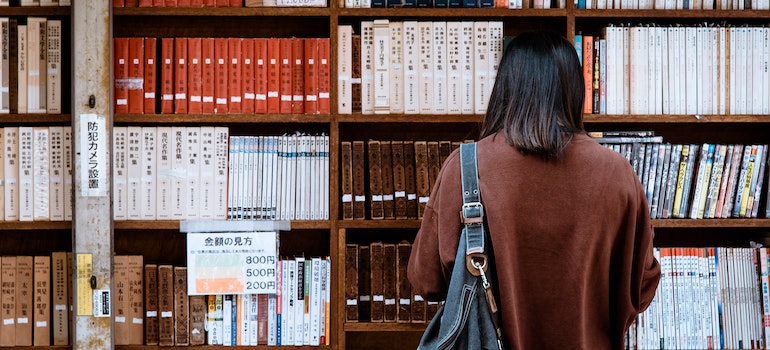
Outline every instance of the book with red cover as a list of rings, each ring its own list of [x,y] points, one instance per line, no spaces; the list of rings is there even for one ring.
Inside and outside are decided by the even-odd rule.
[[[243,0],[229,0],[229,7],[243,7]]]
[[[280,38],[279,41],[280,48],[279,53],[279,69],[280,69],[278,90],[280,96],[279,113],[284,114],[288,114],[292,113],[293,89],[292,79],[293,77],[293,67],[294,63],[292,55],[293,51],[293,38]]]
[[[214,101],[215,71],[214,67],[215,53],[215,38],[202,38],[201,42],[202,62],[201,72],[202,74],[202,113],[214,113],[215,106]]]
[[[138,5],[140,7],[153,7],[153,0],[139,0]]]
[[[268,79],[268,39],[264,38],[256,38],[254,41],[254,50],[255,64],[254,68],[255,100],[255,113],[267,113]]]
[[[186,114],[188,101],[187,96],[188,85],[187,76],[187,38],[176,38],[174,55],[175,59],[174,88],[174,113],[179,114]]]
[[[241,41],[241,68],[242,72],[241,77],[241,93],[242,99],[241,103],[242,113],[247,114],[253,114],[255,110],[255,64],[255,39],[251,38],[243,38]]]
[[[318,48],[319,40],[316,38],[305,38],[304,43],[304,114],[319,114],[318,97],[319,62],[318,59]]]
[[[153,7],[165,7],[165,1],[163,0],[153,0]]]
[[[160,112],[164,114],[171,114],[174,110],[174,38],[161,38],[161,59],[160,66],[161,74],[160,95],[161,99],[160,108]]]
[[[140,37],[133,37],[128,39],[129,49],[127,95],[128,93],[128,113],[141,114],[144,112],[144,101],[143,90],[144,68],[145,64],[144,59],[144,38]]]
[[[281,39],[277,38],[268,38],[267,43],[267,113],[279,113],[281,102],[280,92],[281,78],[281,51]]]
[[[191,0],[177,0],[177,7],[190,7],[191,5]]]
[[[229,7],[229,1],[231,0],[215,0],[215,6],[218,7]]]
[[[214,113],[220,114],[224,114],[228,113],[228,102],[229,98],[228,85],[228,61],[229,56],[228,51],[228,38],[215,38],[215,44],[214,53],[215,57],[214,62],[214,98],[215,106]]]
[[[115,78],[114,76],[115,113],[128,113],[128,71],[129,49],[128,38],[114,38],[114,60]]]
[[[202,88],[203,84],[202,79],[202,38],[188,38],[187,49],[188,59],[187,63],[188,73],[187,79],[188,85],[188,113],[192,114],[201,113],[202,111]]]
[[[304,85],[305,75],[305,55],[304,51],[305,47],[304,43],[305,39],[303,38],[292,38],[292,75],[291,79],[292,89],[292,102],[291,113],[296,114],[300,114],[305,113],[305,105],[304,101],[305,89]]]
[[[242,113],[242,95],[241,91],[242,69],[242,50],[241,38],[228,38],[228,52],[229,58],[227,71],[228,81],[228,92],[229,98],[228,113],[238,114]]]
[[[330,42],[329,38],[318,38],[318,58],[319,62],[318,67],[319,72],[318,77],[318,112],[321,114],[330,114],[331,112],[330,90],[331,86],[330,78]]]
[[[164,0],[164,6],[167,7],[177,7],[178,3],[178,0]]]
[[[202,1],[204,0],[190,0],[190,7],[203,7],[204,2]]]
[[[127,7],[138,7],[139,5],[139,0],[124,0],[124,6]]]
[[[157,86],[156,88],[157,78],[157,38],[146,37],[144,46],[145,50],[144,55],[145,60],[143,90],[144,104],[143,111],[147,114],[153,114],[157,112],[156,102]]]

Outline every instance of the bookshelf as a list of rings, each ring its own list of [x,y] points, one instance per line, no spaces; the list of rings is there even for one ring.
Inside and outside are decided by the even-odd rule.
[[[573,39],[578,32],[598,35],[601,27],[613,23],[698,23],[703,21],[741,23],[760,23],[770,18],[770,12],[753,10],[590,10],[578,9],[569,1],[564,9],[528,9],[386,8],[362,9],[342,8],[335,0],[326,8],[113,8],[114,37],[329,37],[331,44],[331,113],[316,115],[294,114],[115,114],[115,125],[228,125],[234,135],[250,135],[256,133],[284,133],[298,130],[326,132],[330,138],[330,216],[328,220],[292,221],[292,231],[282,235],[281,254],[307,253],[329,255],[332,259],[331,349],[414,348],[426,324],[344,322],[345,290],[345,243],[365,243],[378,240],[393,242],[413,239],[420,224],[420,220],[343,220],[341,210],[340,142],[374,139],[433,140],[462,140],[475,137],[482,115],[370,115],[337,113],[337,25],[350,24],[357,29],[362,21],[384,18],[395,20],[497,20],[503,22],[506,36],[533,29],[554,29]],[[770,129],[770,115],[654,115],[590,114],[585,117],[587,130],[654,130],[671,142],[738,142],[742,143],[767,142]],[[658,219],[653,222],[656,228],[656,245],[747,245],[750,240],[767,242],[770,220],[761,217],[756,219]],[[178,221],[115,221],[115,251],[119,254],[142,254],[147,261],[183,264],[183,237],[178,233]],[[145,243],[165,241],[163,248],[148,248]],[[117,348],[136,350],[157,347],[130,345]],[[8,230],[27,229],[9,224]]]

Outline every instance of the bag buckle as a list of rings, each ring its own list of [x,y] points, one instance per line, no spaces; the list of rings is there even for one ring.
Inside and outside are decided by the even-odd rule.
[[[480,202],[470,202],[463,204],[460,214],[460,219],[463,224],[467,225],[478,224],[482,224],[484,219],[483,220],[484,213],[483,208],[483,204]]]
[[[478,277],[481,275],[486,282],[486,277],[484,274],[487,268],[487,258],[486,254],[482,253],[471,253],[466,256],[466,267],[471,275]]]

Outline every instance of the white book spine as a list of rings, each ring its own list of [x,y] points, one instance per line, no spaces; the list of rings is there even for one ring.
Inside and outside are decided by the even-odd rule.
[[[63,191],[64,201],[63,199],[64,207],[64,221],[72,221],[74,207],[73,190],[73,156],[72,152],[73,148],[72,130],[71,126],[63,126],[63,133],[62,145],[63,155],[63,179],[64,187]]]
[[[304,279],[310,276],[305,276],[305,257],[296,257],[296,268],[295,277],[297,281],[295,286],[297,291],[295,295],[295,302],[294,306],[295,316],[295,326],[294,345],[302,346],[304,342],[304,311],[305,307],[304,284]]]
[[[434,72],[434,65],[435,59],[433,56],[433,34],[432,36],[433,27],[432,22],[424,21],[420,21],[417,26],[418,30],[418,72],[419,114],[429,114],[433,113],[434,87],[433,88]]]
[[[127,134],[127,130],[125,126],[116,126],[112,128],[113,142],[113,185],[112,189],[113,201],[113,220],[127,220]]]
[[[172,210],[171,215],[174,220],[182,220],[186,218],[186,200],[187,196],[186,185],[187,163],[187,136],[186,127],[180,126],[174,126],[172,129],[172,167],[171,171],[172,177],[171,182]]]
[[[25,87],[27,94],[27,113],[45,113],[45,110],[39,110],[40,98],[41,68],[40,64],[41,42],[41,28],[45,19],[38,17],[29,17],[27,21],[27,47],[26,64],[27,70],[27,83]]]
[[[19,175],[18,179],[19,185],[19,221],[32,221],[34,208],[33,187],[33,161],[34,157],[33,144],[33,127],[19,127]]]
[[[8,17],[0,17],[0,50],[2,53],[2,59],[0,69],[0,113],[5,114],[10,113],[10,74],[10,44],[11,40],[17,40],[17,38],[9,38],[10,30],[10,22]]]
[[[127,199],[127,220],[141,220],[141,208],[142,204],[141,197],[141,177],[142,173],[141,169],[142,161],[142,127],[136,126],[128,126],[126,131],[127,135],[127,144],[126,153],[127,163],[126,167]]]
[[[447,114],[461,114],[462,108],[462,92],[461,88],[462,84],[462,69],[463,59],[461,47],[462,37],[462,22],[456,21],[449,21],[447,24]]]
[[[201,192],[200,185],[200,163],[201,159],[200,152],[200,127],[186,127],[187,158],[186,167],[186,183],[185,190],[187,194],[186,196],[185,215],[187,219],[196,219],[200,217]]]
[[[284,309],[284,314],[286,317],[286,327],[282,334],[285,338],[282,345],[294,345],[295,341],[295,317],[296,301],[297,289],[296,260],[290,259],[286,261],[285,267],[287,271],[287,279],[284,281],[288,281],[286,289],[287,292],[283,294],[286,299],[287,297],[287,308]]]
[[[226,219],[228,208],[228,177],[229,171],[228,167],[229,137],[229,127],[219,126],[215,128],[215,161],[214,198],[213,204],[214,214],[214,219]]]
[[[50,191],[50,161],[49,157],[50,147],[50,138],[48,126],[37,126],[33,128],[33,191],[33,221],[50,221],[49,199]]]
[[[374,114],[374,96],[375,92],[374,81],[375,68],[374,33],[374,21],[361,21],[361,43],[360,47],[361,61],[361,114]]]
[[[272,346],[277,345],[277,313],[276,294],[268,294],[267,317],[267,345]]]
[[[321,291],[322,267],[321,269],[322,260],[318,257],[312,257],[311,268],[310,300],[309,298],[310,304],[309,310],[310,314],[310,346],[320,346],[321,327],[322,319],[321,321],[322,295]]]
[[[5,172],[5,151],[0,151],[0,218],[3,218],[4,216],[5,209],[7,205],[5,199],[5,187],[6,187],[4,170]],[[0,146],[5,146],[5,141],[4,128],[0,128]],[[63,214],[62,219],[63,221]]]
[[[62,112],[61,107],[61,68],[62,22],[59,20],[48,20],[46,27],[47,34],[46,57],[46,85],[46,105],[47,113],[52,114],[57,114]]]
[[[258,294],[249,294],[250,300],[250,307],[248,311],[249,325],[249,345],[258,345],[258,309],[265,306],[258,304]]]
[[[474,92],[474,114],[485,114],[487,108],[489,92],[487,90],[492,88],[489,82],[489,68],[488,70],[490,52],[489,45],[489,22],[482,21],[474,22],[474,50],[475,54],[474,75],[475,79]]]
[[[223,295],[222,322],[223,328],[222,337],[222,345],[227,346],[231,346],[236,344],[232,344],[232,334],[233,330],[231,321],[234,316],[232,313],[232,295]]]
[[[404,66],[404,114],[415,114],[419,113],[420,97],[418,86],[419,80],[418,66],[419,62],[418,22],[414,21],[403,21],[403,50],[404,54],[403,58]]]
[[[403,22],[389,22],[390,47],[391,49],[389,58],[390,60],[389,64],[390,100],[390,105],[389,109],[391,114],[400,114],[404,113],[404,75],[404,65],[403,58],[404,54],[403,41]]]
[[[142,127],[141,160],[140,204],[141,220],[155,220],[156,216],[157,178],[156,174],[157,168],[157,144],[156,127],[151,126]]]
[[[432,33],[433,37],[432,41],[434,62],[433,63],[433,91],[432,114],[447,114],[447,95],[448,91],[447,84],[447,76],[448,72],[447,65],[447,22],[443,21],[433,21]]]
[[[172,127],[168,126],[157,126],[156,145],[156,181],[157,185],[156,192],[156,216],[158,220],[172,220],[172,182],[173,178],[172,171],[173,147],[173,136]],[[116,192],[113,196],[117,196]],[[116,153],[115,157],[119,156]]]
[[[348,25],[340,25],[338,28],[338,56],[337,65],[338,87],[338,114],[352,114],[352,63],[352,26]]]
[[[373,21],[373,49],[372,47],[373,54],[372,58],[373,68],[373,89],[374,99],[373,112],[376,114],[386,114],[390,113],[390,51],[390,34],[389,21],[386,19],[378,19]]]
[[[63,126],[49,126],[49,178],[50,182],[49,197],[49,212],[51,221],[64,221],[64,196],[63,191],[64,187],[63,180],[63,159],[62,150]]]
[[[490,21],[488,25],[489,29],[489,58],[488,65],[489,69],[488,78],[488,88],[486,91],[485,101],[489,100],[495,81],[499,67],[499,65],[503,55],[503,41],[504,33],[502,21]],[[591,103],[590,101],[586,101],[586,103]]]
[[[200,219],[213,219],[215,209],[214,204],[216,200],[215,193],[215,175],[216,171],[215,154],[215,126],[200,126],[200,190]]]

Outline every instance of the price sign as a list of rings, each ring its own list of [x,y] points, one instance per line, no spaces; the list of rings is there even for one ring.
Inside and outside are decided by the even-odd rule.
[[[278,235],[274,232],[227,232],[205,233],[187,233],[188,295],[233,294],[249,294],[276,293],[276,278]]]

